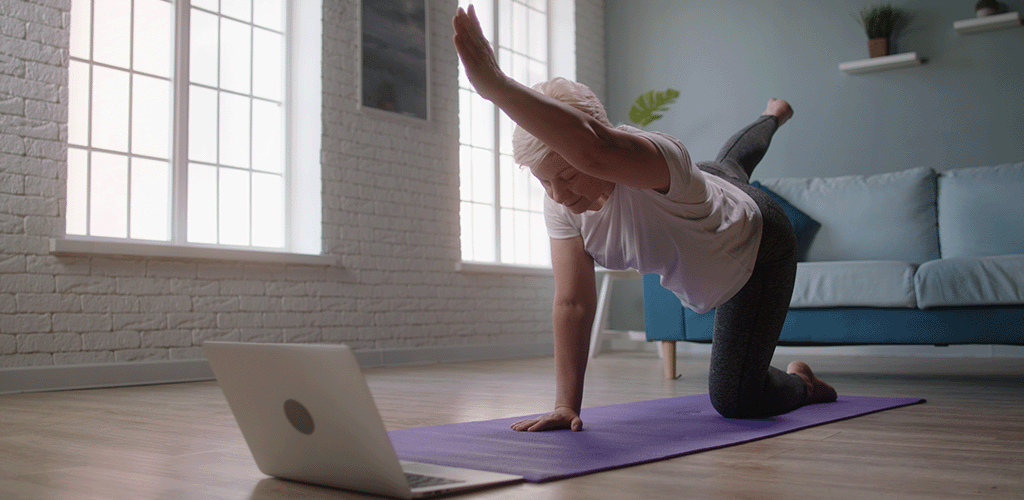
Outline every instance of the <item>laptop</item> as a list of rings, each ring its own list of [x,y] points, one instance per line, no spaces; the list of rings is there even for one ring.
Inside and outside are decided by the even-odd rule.
[[[397,457],[372,396],[353,352],[346,345],[270,344],[207,341],[202,347],[260,471],[269,476],[372,494],[405,499],[420,498],[521,481],[521,476],[401,461]]]

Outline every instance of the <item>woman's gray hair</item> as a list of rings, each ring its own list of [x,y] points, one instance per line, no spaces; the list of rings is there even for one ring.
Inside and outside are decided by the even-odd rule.
[[[556,77],[548,81],[537,84],[532,88],[540,93],[558,100],[588,114],[607,126],[611,127],[605,108],[595,94],[584,84],[570,81],[561,77]],[[517,125],[514,129],[512,137],[512,145],[514,161],[521,166],[533,167],[537,165],[553,151],[548,146],[532,135]]]

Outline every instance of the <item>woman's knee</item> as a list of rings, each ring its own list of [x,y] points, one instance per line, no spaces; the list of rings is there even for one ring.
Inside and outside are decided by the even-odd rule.
[[[726,418],[753,418],[761,416],[762,412],[756,403],[752,398],[744,397],[733,391],[714,390],[717,388],[712,387],[709,394],[713,408],[722,416]]]

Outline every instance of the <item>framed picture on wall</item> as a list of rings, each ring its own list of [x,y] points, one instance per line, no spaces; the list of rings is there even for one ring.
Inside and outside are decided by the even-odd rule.
[[[362,0],[361,16],[362,36],[362,62],[361,89],[363,106],[425,120],[429,119],[428,57],[426,0]]]

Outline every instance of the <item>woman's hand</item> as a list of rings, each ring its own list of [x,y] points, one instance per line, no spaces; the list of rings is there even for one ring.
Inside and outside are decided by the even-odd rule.
[[[453,20],[455,33],[453,40],[464,67],[469,80],[479,94],[486,99],[491,100],[492,96],[508,83],[506,75],[500,69],[493,51],[488,41],[484,35],[474,7],[470,5],[467,12],[460,7]]]
[[[577,411],[567,407],[556,407],[554,411],[546,415],[534,418],[522,420],[512,424],[511,428],[516,431],[541,431],[563,429],[570,429],[574,431],[581,431],[583,427],[582,422]]]

